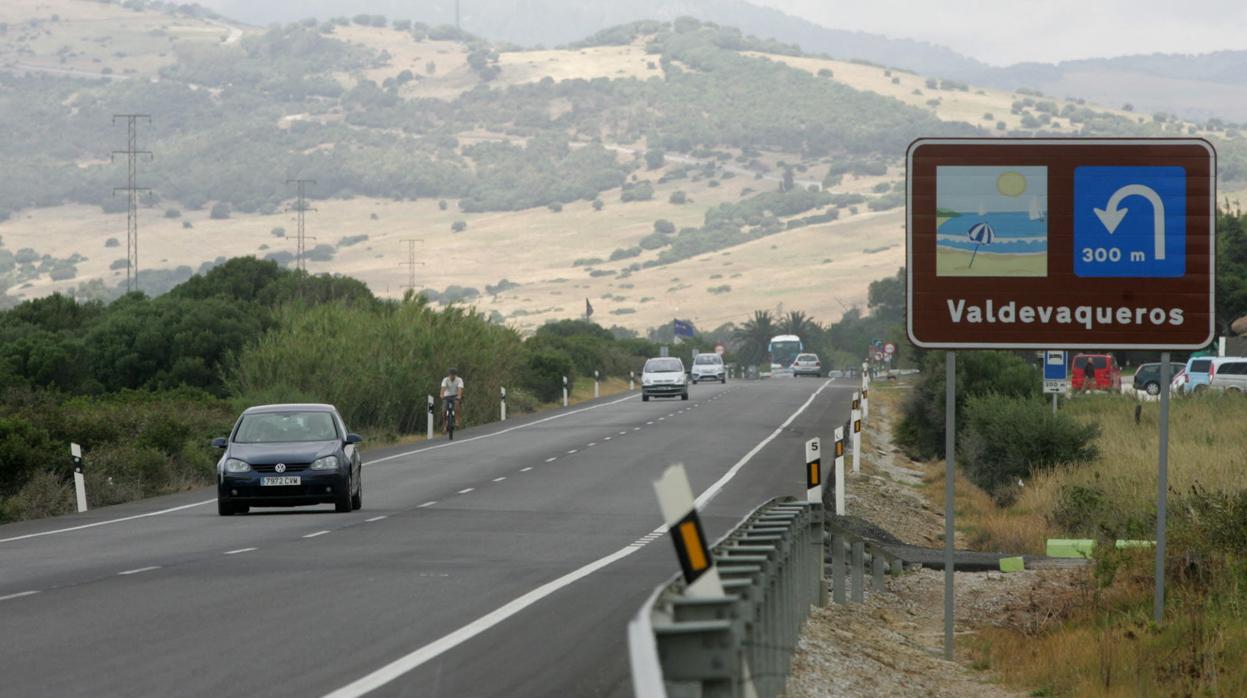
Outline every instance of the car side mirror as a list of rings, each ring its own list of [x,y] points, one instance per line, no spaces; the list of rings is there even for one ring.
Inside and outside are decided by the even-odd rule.
[[[228,442],[226,437],[218,437],[211,440],[212,447],[222,449],[226,448]]]
[[[363,437],[358,434],[352,433],[348,433],[345,440],[345,444],[357,444],[363,441]]]

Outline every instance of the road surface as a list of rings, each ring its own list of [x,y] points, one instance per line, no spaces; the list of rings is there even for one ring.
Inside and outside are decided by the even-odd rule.
[[[636,393],[461,432],[457,440],[366,453],[363,510],[339,515],[326,506],[218,518],[211,489],[52,519],[0,527],[0,694],[19,696],[560,696],[631,696],[624,628],[652,588],[679,569],[668,539],[655,529],[662,523],[651,483],[670,462],[684,462],[696,492],[715,492],[702,511],[708,534],[715,539],[755,506],[777,495],[804,496],[803,442],[816,434],[826,439],[845,418],[853,382],[780,378],[765,381],[692,386],[690,401],[641,401]]]

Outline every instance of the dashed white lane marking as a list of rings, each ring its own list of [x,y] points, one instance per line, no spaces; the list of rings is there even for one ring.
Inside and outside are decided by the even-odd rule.
[[[595,442],[590,442],[588,445],[588,447],[593,447],[597,445],[597,443]]]
[[[612,436],[607,436],[603,438],[605,439],[603,440],[608,441],[612,439]]]
[[[19,592],[3,596],[0,596],[0,601],[2,601],[24,597],[29,596],[40,593],[39,589],[27,591]]]
[[[567,450],[567,454],[574,454],[578,452],[578,449],[572,449],[568,451]]]
[[[633,429],[634,433],[636,431],[640,431],[642,427],[641,427],[637,426],[639,427],[634,427]]]
[[[161,568],[161,566],[146,566],[148,567],[143,567],[120,572],[117,574],[120,576],[131,575],[156,570]]]
[[[666,417],[661,417],[657,420],[660,421],[665,421]]]
[[[383,686],[496,626],[552,594],[637,551],[642,547],[633,543],[532,590],[502,606],[451,632],[328,694],[324,698],[357,698]],[[802,414],[831,381],[827,381],[810,395],[809,399],[767,437],[747,453],[720,478],[697,498],[696,503],[700,508],[712,499],[752,458]],[[646,535],[664,532],[665,526]]]
[[[419,505],[418,506],[417,508],[424,508],[432,506],[436,504],[438,502],[435,500],[433,501],[429,501]]]
[[[312,538],[316,537],[330,533],[330,530],[323,530],[311,533],[310,533],[303,536],[303,538]]]
[[[245,547],[247,548],[243,548],[227,551],[223,553],[226,555],[233,555],[253,551],[257,550],[257,547]]]
[[[557,460],[557,457],[550,457],[545,460],[546,463],[549,463],[554,461]]]
[[[462,495],[465,494],[472,492],[475,488],[470,487],[462,490],[458,491],[458,494]]]
[[[387,515],[382,515],[369,518],[364,521],[366,522],[374,522],[382,520],[388,518]]]
[[[499,482],[503,481],[507,479],[504,475],[499,477],[495,478],[491,481],[495,482]]]
[[[525,472],[529,471],[533,469],[531,466],[520,469],[520,472]]]
[[[651,420],[646,422],[646,425],[653,425],[654,423],[655,422]]]
[[[625,435],[628,433],[625,429],[624,431],[620,431],[618,435]]]

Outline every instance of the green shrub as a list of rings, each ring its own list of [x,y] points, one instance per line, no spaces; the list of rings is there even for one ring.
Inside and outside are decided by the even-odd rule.
[[[999,496],[1002,490],[1032,476],[1035,472],[1060,464],[1084,463],[1098,456],[1095,440],[1099,434],[1098,424],[1085,424],[1063,412],[1053,413],[1045,402],[1037,398],[989,394],[969,397],[964,410],[965,425],[958,444],[959,460],[968,477],[980,487]]]
[[[571,359],[565,354],[551,349],[539,349],[528,353],[520,372],[520,381],[522,389],[536,397],[539,401],[547,403],[560,400],[562,393],[562,377],[567,376],[570,385],[574,381],[575,375]]]
[[[945,353],[929,352],[922,368],[922,377],[904,404],[901,417],[894,430],[894,438],[910,457],[923,459],[942,458],[944,454]],[[961,416],[969,398],[991,394],[1022,397],[1039,396],[1043,383],[1037,370],[1012,353],[991,351],[961,352],[957,358],[957,426],[960,433],[966,422]]]

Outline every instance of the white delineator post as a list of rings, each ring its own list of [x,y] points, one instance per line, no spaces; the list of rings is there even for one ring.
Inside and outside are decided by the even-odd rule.
[[[595,399],[600,397],[600,390],[599,371],[595,369],[594,374],[594,397]]]
[[[501,396],[500,403],[500,421],[505,421],[507,417],[506,391],[506,387],[500,387]]]
[[[83,463],[81,447],[78,443],[71,443],[70,448],[72,464],[73,462],[77,510],[79,513],[87,511],[88,507],[85,488],[85,478],[83,468]]]
[[[851,414],[852,443],[853,459],[853,473],[857,475],[860,471],[861,447],[861,434],[862,418],[860,410],[853,410]]]
[[[634,371],[629,371],[629,391],[635,390],[635,378]]]
[[[562,377],[563,386],[562,390],[563,402],[563,406],[567,407],[569,403],[568,382],[568,378],[565,376]]]
[[[845,500],[844,445],[844,427],[837,427],[834,432],[835,440],[834,478],[835,496],[835,515],[840,516],[845,515]]]
[[[862,380],[861,395],[861,418],[865,421],[868,417],[868,392],[870,381],[868,376],[864,375]]]
[[[434,427],[434,397],[428,394],[427,399],[426,439],[433,439]]]
[[[725,593],[711,553],[705,541],[704,532],[695,505],[690,483],[682,464],[673,464],[666,469],[660,479],[653,483],[665,523],[672,538],[687,586],[684,595],[691,597],[723,597]]]
[[[807,485],[807,501],[821,503],[823,492],[821,466],[820,439],[816,437],[806,441],[805,452],[805,465]]]

